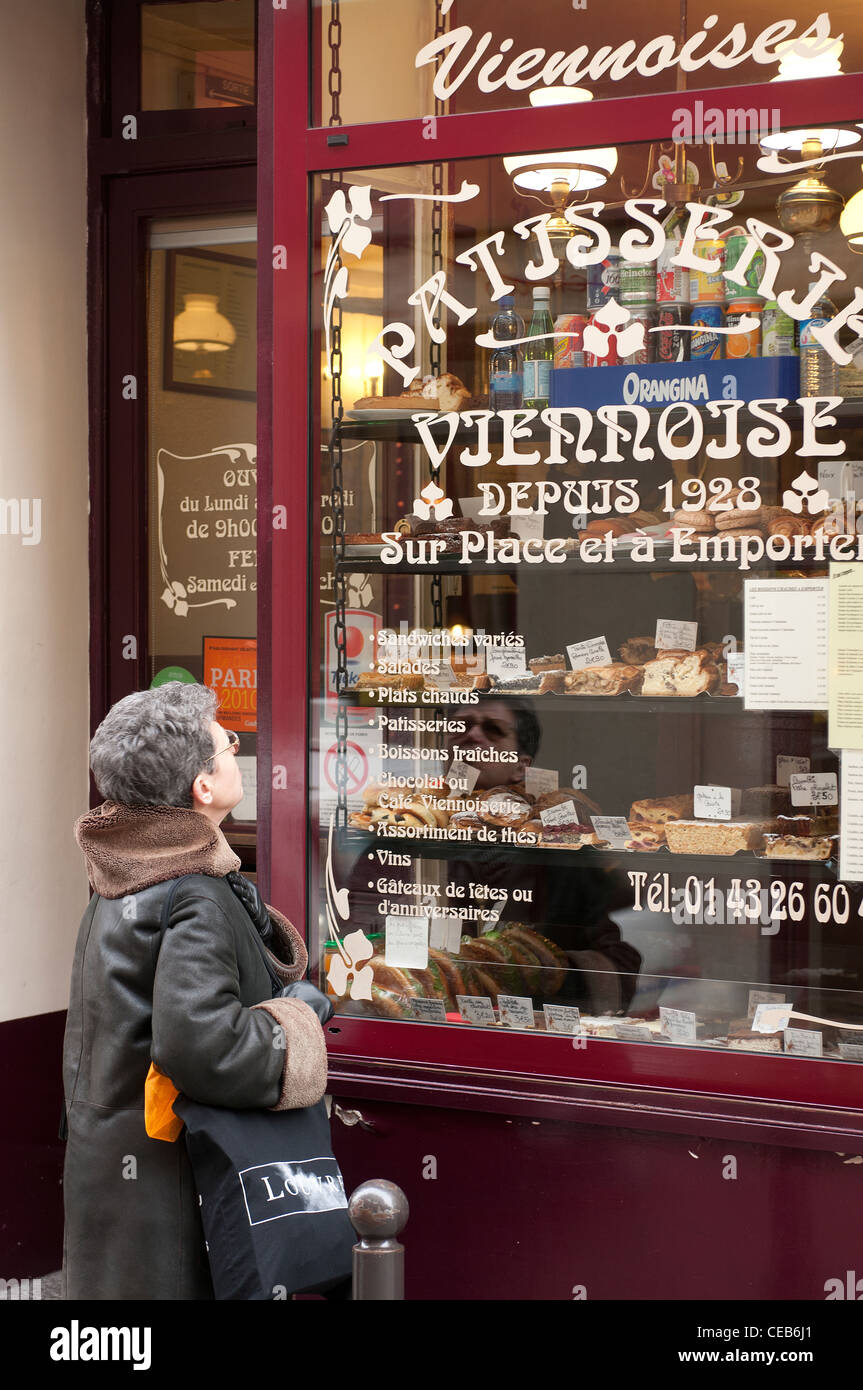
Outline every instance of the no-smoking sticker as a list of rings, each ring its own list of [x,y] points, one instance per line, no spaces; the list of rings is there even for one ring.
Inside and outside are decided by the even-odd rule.
[[[346,746],[346,760],[347,772],[346,789],[348,797],[361,791],[368,778],[368,760],[364,751],[355,741],[348,740]],[[331,791],[337,791],[336,771],[337,765],[337,746],[334,744],[328,749],[324,759],[324,776]]]

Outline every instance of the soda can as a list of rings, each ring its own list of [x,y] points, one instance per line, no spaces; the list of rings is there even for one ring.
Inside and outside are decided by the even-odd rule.
[[[553,366],[557,368],[570,367],[582,367],[586,366],[583,345],[583,332],[588,322],[587,318],[581,315],[559,315],[554,324],[555,333],[576,334],[572,337],[555,338]]]
[[[656,269],[656,300],[658,304],[669,303],[689,303],[690,295],[690,274],[688,270],[671,264],[672,257],[676,255],[680,245],[679,241],[673,238],[668,238],[659,256]]]
[[[796,342],[795,321],[781,310],[775,300],[764,304],[762,319],[762,356],[767,357],[799,355],[799,349]]]
[[[649,263],[645,264],[636,262],[622,261],[620,267],[620,303],[627,305],[650,305],[656,302],[656,279],[653,265]]]
[[[758,291],[766,266],[765,253],[758,247],[745,272],[745,286],[726,280],[726,291],[729,304],[736,299],[751,298],[758,295]],[[731,271],[737,264],[751,240],[748,235],[740,233],[726,236],[725,271]]]
[[[703,260],[717,259],[719,263],[716,271],[691,271],[689,279],[690,299],[693,304],[712,303],[724,303],[726,298],[726,283],[723,278],[726,245],[724,239],[719,238],[711,240],[703,240],[696,243],[694,254]]]
[[[644,342],[642,348],[624,358],[623,362],[628,365],[646,365],[655,362],[655,335],[649,331],[656,324],[656,314],[655,307],[645,308],[636,307],[632,314],[632,324],[639,323],[644,324]]]
[[[690,323],[690,310],[688,305],[664,303],[658,306],[657,324],[658,332],[653,335],[656,340],[656,353],[655,360],[660,363],[674,363],[690,360],[690,333],[680,331],[682,326]]]
[[[620,269],[622,260],[617,247],[612,247],[609,253],[604,260],[587,268],[586,304],[588,312],[592,313],[601,308],[613,298],[620,302]]]
[[[722,336],[713,330],[724,325],[724,310],[721,304],[693,304],[691,315],[691,325],[697,330],[690,335],[690,356],[692,361],[715,360],[722,358]]]
[[[744,300],[740,299],[729,306],[726,316],[727,328],[737,328],[744,318],[755,319],[756,323],[754,327],[726,336],[726,356],[729,360],[761,356],[761,312],[763,305],[762,301],[755,299]]]
[[[622,360],[618,352],[616,335],[609,335],[607,342],[607,351],[605,356],[600,357],[590,352],[585,353],[585,365],[589,367],[602,366],[620,365]],[[599,331],[604,334],[608,331],[604,325],[598,324]],[[590,325],[594,326],[596,322],[596,314],[590,318]]]

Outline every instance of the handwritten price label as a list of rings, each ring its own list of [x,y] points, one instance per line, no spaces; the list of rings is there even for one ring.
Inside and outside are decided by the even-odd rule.
[[[609,842],[613,848],[622,848],[631,835],[629,824],[624,817],[614,816],[591,816],[591,821],[598,838]]]
[[[467,762],[460,758],[455,758],[445,778],[446,783],[451,790],[463,793],[468,793],[472,791],[480,777],[480,769],[475,765]]]
[[[600,636],[595,638],[568,645],[566,649],[570,664],[573,671],[595,666],[602,666],[611,664],[611,656],[605,636]]]
[[[837,773],[801,773],[790,775],[789,781],[792,806],[803,806],[834,805],[838,804]]]
[[[493,1007],[491,1001],[488,997],[481,997],[457,995],[456,999],[460,1016],[465,1023],[484,1026],[494,1025],[495,1021]]]
[[[786,999],[784,993],[759,990],[749,990],[747,1017],[749,1018],[753,1017],[758,1006],[762,1004],[786,1004]]]
[[[693,811],[695,819],[706,819],[729,820],[739,809],[741,794],[739,789],[724,786],[706,785],[696,785],[694,789],[693,804]]]
[[[776,761],[776,784],[783,787],[789,787],[792,774],[808,773],[810,769],[810,759],[806,757],[801,757],[786,755],[778,755]]]
[[[762,1003],[757,1006],[752,1022],[752,1031],[764,1034],[769,1034],[785,1030],[788,1026],[793,1006],[789,1004],[772,1004]]]
[[[544,825],[554,826],[578,823],[578,814],[574,803],[571,799],[540,811],[540,819]]]
[[[696,1040],[697,1019],[694,1012],[670,1008],[660,1007],[660,1020],[663,1034],[672,1042],[692,1042]]]
[[[427,918],[406,918],[387,916],[385,926],[385,962],[396,967],[426,969],[428,964],[429,934],[429,922]]]
[[[698,623],[689,621],[658,619],[656,624],[655,645],[657,649],[694,651],[696,647]]]
[[[500,1021],[504,1026],[519,1028],[535,1028],[535,1021],[532,1000],[528,998],[501,994],[497,997],[500,1014]]]
[[[423,1021],[432,1022],[446,1022],[446,1008],[443,1000],[436,999],[411,999],[411,1009],[415,1017]]]
[[[486,652],[486,669],[489,676],[493,676],[501,680],[513,679],[526,673],[525,654],[525,648],[508,649],[488,648]]]
[[[568,1034],[579,1034],[581,1030],[580,1012],[578,1008],[571,1006],[544,1004],[543,1009],[547,1031]]]
[[[789,1027],[784,1030],[784,1047],[786,1052],[801,1055],[821,1057],[823,1053],[823,1038],[821,1032],[811,1029]]]
[[[557,770],[545,769],[531,766],[526,769],[525,776],[525,788],[528,795],[538,797],[550,792],[557,791],[559,787],[559,774]]]

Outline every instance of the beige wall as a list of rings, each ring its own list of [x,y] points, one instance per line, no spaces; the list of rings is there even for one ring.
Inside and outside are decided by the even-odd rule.
[[[0,0],[0,130],[0,186],[3,206],[0,233],[0,499],[40,499],[42,537],[32,545],[15,533],[15,508],[6,507],[6,534],[0,519],[0,723],[3,771],[0,861],[0,1021],[66,1008],[70,965],[79,919],[88,897],[87,880],[72,832],[73,821],[87,806],[88,674],[88,499],[85,284],[86,250],[84,0],[40,0],[39,5]]]

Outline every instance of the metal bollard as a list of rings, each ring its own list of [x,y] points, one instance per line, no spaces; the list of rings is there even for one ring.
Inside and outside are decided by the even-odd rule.
[[[395,1301],[404,1299],[404,1247],[397,1239],[409,1218],[409,1208],[406,1196],[398,1186],[386,1180],[379,1179],[365,1182],[354,1191],[349,1202],[349,1216],[360,1241],[353,1248],[353,1300]]]

